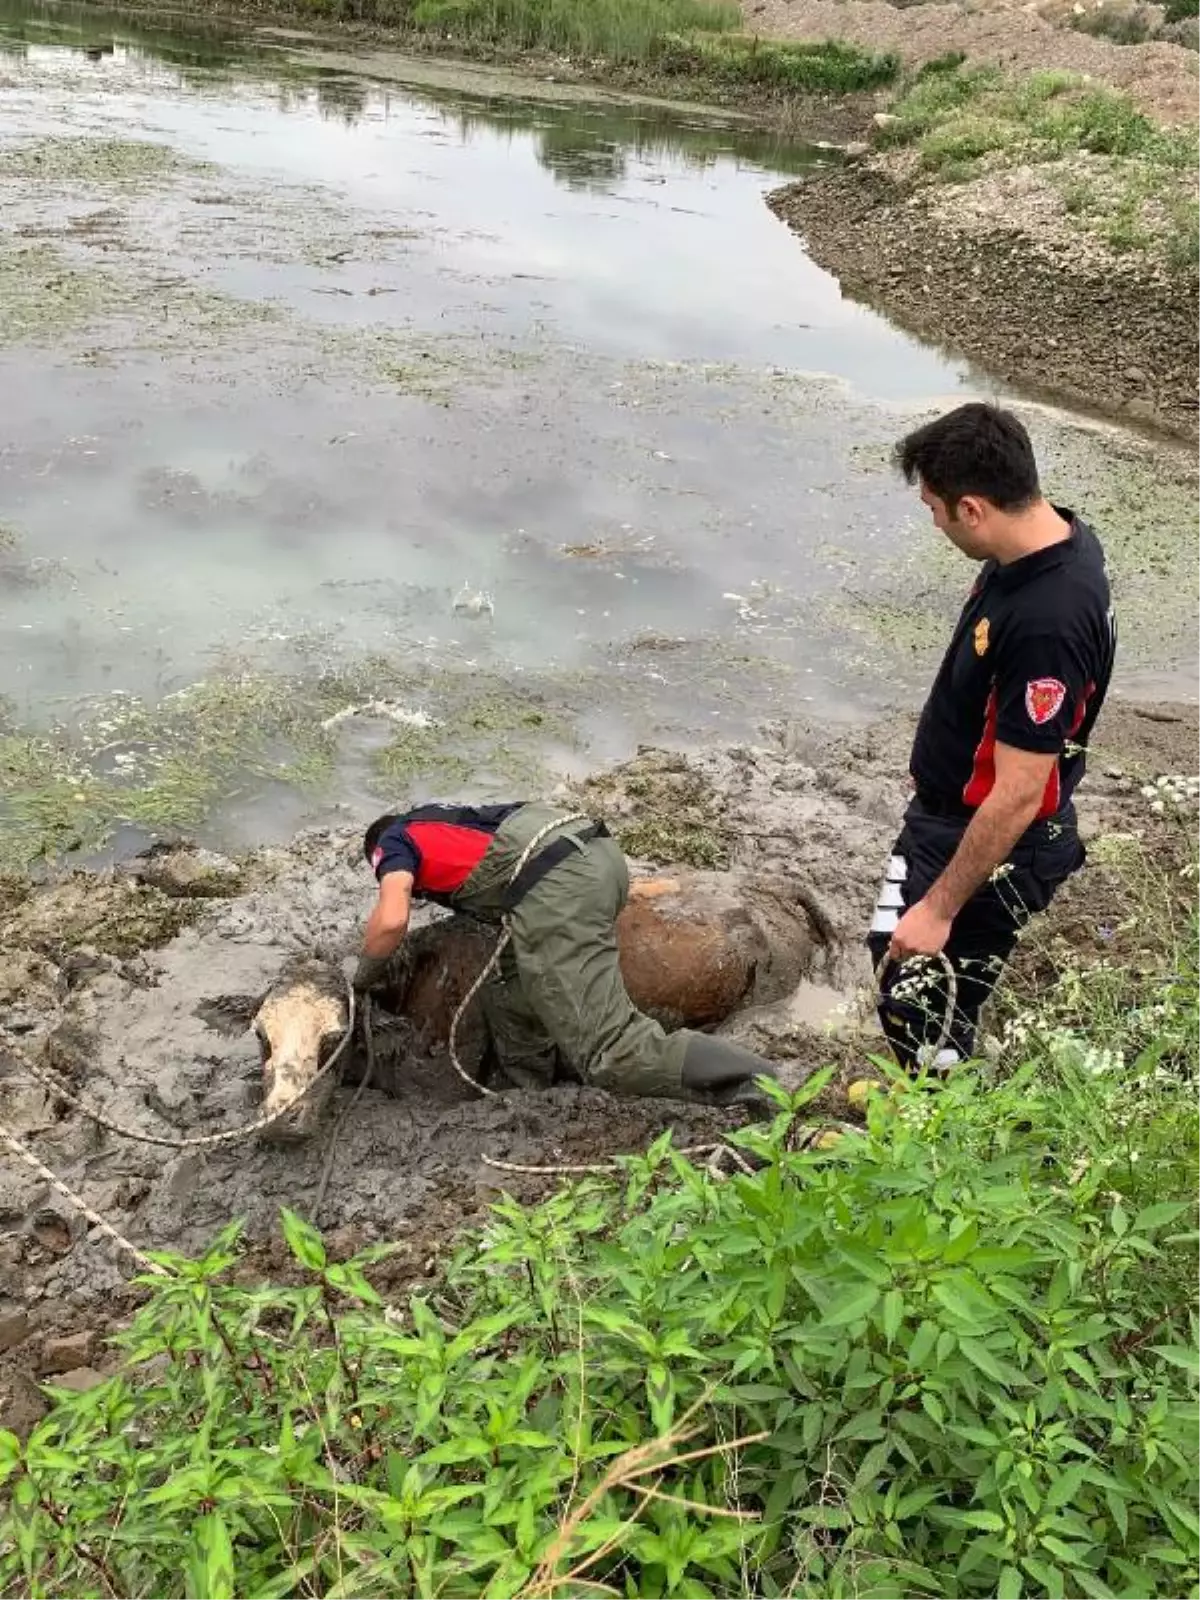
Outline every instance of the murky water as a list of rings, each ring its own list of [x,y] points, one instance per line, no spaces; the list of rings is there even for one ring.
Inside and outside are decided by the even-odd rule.
[[[325,67],[298,47],[94,10],[0,0],[0,390],[6,397],[0,467],[1,691],[12,704],[0,793],[22,851],[92,843],[119,823],[196,825],[232,842],[285,833],[339,799],[366,810],[376,795],[510,787],[524,774],[509,758],[527,741],[580,765],[647,739],[743,736],[772,715],[851,716],[910,692],[965,583],[887,468],[887,448],[917,408],[990,389],[987,380],[847,300],[762,203],[764,193],[826,155],[656,105],[526,97],[475,72],[407,85]],[[1110,449],[1044,416],[1050,451],[1103,472]],[[372,698],[388,702],[389,715],[341,716]]]

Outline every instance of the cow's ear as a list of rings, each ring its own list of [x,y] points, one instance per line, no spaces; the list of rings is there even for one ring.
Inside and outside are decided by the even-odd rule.
[[[224,995],[202,1001],[194,1008],[194,1014],[209,1027],[227,1035],[236,1035],[249,1028],[266,996],[265,992],[253,995],[241,994]]]

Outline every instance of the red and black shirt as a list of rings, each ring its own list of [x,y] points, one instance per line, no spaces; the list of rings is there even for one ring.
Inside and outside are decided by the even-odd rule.
[[[378,881],[390,873],[404,871],[414,875],[413,896],[443,903],[466,882],[487,851],[501,823],[520,807],[521,802],[480,807],[426,805],[399,816],[383,831],[370,860]]]
[[[1088,739],[1107,691],[1115,655],[1116,629],[1102,547],[1094,532],[1068,509],[1055,507],[1070,527],[1070,537],[1008,564],[986,563],[967,601],[919,721],[909,767],[920,797],[935,805],[972,811],[989,795],[995,780],[994,753],[997,742],[1027,751],[1058,755],[1037,816],[1049,818],[1064,810],[1083,773]]]

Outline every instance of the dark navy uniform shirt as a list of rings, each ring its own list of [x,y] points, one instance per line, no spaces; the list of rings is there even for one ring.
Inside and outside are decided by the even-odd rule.
[[[413,895],[440,902],[461,888],[485,854],[502,821],[521,807],[519,803],[478,807],[426,805],[400,816],[382,832],[370,862],[380,882],[387,874],[399,871],[410,872],[414,877]]]
[[[1087,743],[1109,685],[1116,645],[1116,629],[1102,547],[1094,532],[1069,509],[1055,507],[1070,527],[1070,537],[1008,564],[986,563],[965,605],[919,721],[909,767],[919,795],[942,806],[977,808],[995,785],[995,744],[1057,756],[1037,817],[1052,817],[1065,808],[1084,770]]]

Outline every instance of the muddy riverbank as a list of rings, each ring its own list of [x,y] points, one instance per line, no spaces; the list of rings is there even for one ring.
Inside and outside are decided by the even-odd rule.
[[[314,1199],[337,1124],[336,1155],[320,1218],[338,1251],[381,1237],[402,1241],[391,1282],[420,1281],[459,1226],[478,1217],[502,1185],[530,1197],[552,1180],[503,1176],[483,1163],[484,1154],[519,1163],[583,1164],[642,1147],[668,1126],[682,1143],[715,1138],[737,1115],[663,1101],[625,1102],[576,1086],[478,1101],[440,1058],[414,1063],[391,1096],[369,1087],[349,1110],[350,1089],[338,1089],[313,1139],[289,1149],[248,1141],[228,1149],[174,1153],[107,1134],[23,1070],[29,1056],[58,1072],[77,1094],[126,1125],[184,1138],[238,1125],[253,1116],[262,1078],[257,1044],[245,1027],[258,999],[298,955],[348,960],[373,894],[354,830],[310,832],[286,848],[258,851],[231,867],[209,859],[183,874],[161,858],[112,873],[66,875],[34,889],[8,882],[0,915],[0,1119],[138,1247],[193,1251],[233,1215],[247,1221],[249,1272],[280,1262],[275,1220],[281,1203],[305,1212]],[[879,867],[904,802],[903,759],[911,723],[905,718],[839,737],[795,721],[764,733],[763,742],[689,757],[652,750],[561,795],[605,817],[647,868],[699,861],[803,903],[818,936],[806,981],[791,999],[736,1019],[729,1030],[776,1060],[786,1082],[829,1060],[842,1063],[828,1111],[852,1116],[843,1094],[875,1038],[862,986],[868,976],[859,942]],[[26,1426],[41,1408],[35,1380],[66,1359],[85,1369],[105,1362],[95,1339],[132,1304],[127,1265],[53,1192],[7,1164],[0,1173],[0,1426]],[[1159,774],[1197,768],[1195,708],[1129,706],[1114,702],[1102,725],[1081,815],[1089,837],[1155,827],[1140,785]],[[1080,942],[1098,939],[1111,908],[1087,875],[1062,897],[1050,919]]]

